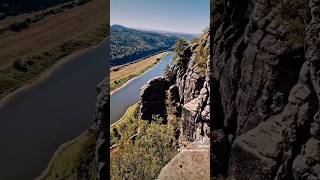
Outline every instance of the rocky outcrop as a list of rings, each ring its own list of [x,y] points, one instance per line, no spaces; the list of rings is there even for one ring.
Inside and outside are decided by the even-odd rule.
[[[157,179],[160,180],[179,180],[177,179],[186,180],[195,180],[193,179],[210,180],[210,169],[208,168],[210,165],[210,143],[208,139],[201,143],[197,141],[190,144],[185,148],[181,150],[181,152],[172,159],[161,171]]]
[[[187,144],[196,140],[203,136],[207,136],[210,132],[209,128],[210,126],[210,88],[209,84],[210,78],[209,79],[210,67],[208,66],[209,60],[209,54],[205,54],[209,51],[210,40],[209,31],[202,36],[199,42],[191,45],[185,49],[182,55],[175,57],[174,63],[169,67],[165,73],[164,78],[158,77],[151,80],[141,89],[141,106],[140,108],[141,118],[148,120],[152,119],[152,115],[159,115],[165,119],[167,118],[166,100],[170,101],[171,105],[175,110],[176,115],[181,119],[181,125],[182,123],[180,140],[181,144]],[[205,62],[200,62],[201,58],[203,58]]]
[[[212,32],[213,92],[211,98],[213,102],[212,111],[213,115],[212,122],[212,143],[218,151],[212,150],[212,163],[220,169],[213,171],[214,176],[222,175],[232,179],[297,179],[320,179],[319,142],[319,122],[320,78],[319,74],[320,56],[320,31],[319,0],[309,0],[308,8],[305,8],[305,1],[295,0],[285,0],[281,1],[271,0],[243,0],[239,1],[229,0],[219,0],[214,3],[215,12],[211,15],[214,24],[210,27]],[[221,155],[221,149],[226,149],[225,154]]]
[[[152,120],[154,115],[159,115],[157,116],[161,117],[165,122],[167,117],[165,99],[166,101],[166,95],[165,90],[166,92],[168,82],[162,77],[157,77],[148,81],[148,83],[143,86],[140,91],[141,99],[140,114],[142,119],[151,121]]]
[[[109,99],[109,82],[107,77],[97,88],[98,92],[95,115],[94,116],[96,129],[98,130],[97,135],[95,154],[96,160],[96,179],[99,180],[104,180],[108,178],[109,177],[108,173],[109,159],[109,150],[108,152],[109,145],[109,141],[108,136],[109,138],[108,116],[109,116],[108,112],[110,108]]]
[[[171,85],[168,92],[169,99],[176,113],[175,115],[180,119],[181,124],[179,142],[181,152],[172,159],[162,170],[158,178],[159,179],[210,179],[210,148],[209,144],[210,140],[208,136],[210,132],[210,62],[209,52],[210,40],[209,32],[207,32],[201,38],[198,43],[190,45],[181,56],[176,57],[174,64],[166,71],[165,78],[170,85]],[[201,143],[202,138],[206,139],[204,144]]]
[[[177,111],[177,116],[181,118],[181,135],[180,140],[182,144],[192,142],[198,140],[201,136],[207,137],[210,131],[210,82],[209,84],[210,78],[209,55],[204,52],[209,52],[210,40],[209,31],[202,36],[199,42],[191,45],[187,48],[181,56],[176,57],[175,63],[169,68],[165,74],[165,79],[169,82],[171,86],[168,92],[170,97],[172,97],[171,101],[174,107]],[[205,59],[205,63],[200,61],[201,58]]]
[[[245,134],[235,139],[231,148],[229,164],[228,174],[231,179],[272,179],[277,172],[278,165],[277,161],[281,154],[282,137],[281,136],[281,125],[278,118],[276,117],[266,122],[260,123],[257,127]]]

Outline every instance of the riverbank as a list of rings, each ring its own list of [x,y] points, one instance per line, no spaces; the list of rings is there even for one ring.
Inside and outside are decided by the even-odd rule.
[[[162,52],[158,54],[157,54],[135,63],[129,64],[118,69],[112,70],[110,73],[110,83],[111,95],[123,87],[132,80],[137,77],[144,73],[148,70],[153,67],[164,58],[170,54],[172,52]]]
[[[110,124],[112,124],[120,119],[124,114],[128,108],[129,107],[140,100],[140,88],[148,82],[149,80],[162,75],[167,66],[168,67],[173,60],[174,55],[173,54],[169,54],[166,56],[153,67],[149,69],[139,76],[133,78],[120,88],[119,88],[111,94],[110,99],[110,104],[112,104],[112,106],[110,106],[110,112],[112,112],[110,115]]]
[[[55,69],[49,74],[46,70],[48,76],[39,83],[33,83],[23,90],[16,90],[20,93],[15,93],[13,97],[0,108],[0,118],[3,123],[0,129],[0,142],[5,148],[1,148],[0,158],[1,162],[0,167],[3,171],[0,175],[0,179],[32,179],[40,175],[47,166],[53,155],[62,144],[75,138],[92,126],[93,122],[94,107],[97,93],[95,88],[100,81],[108,74],[106,70],[107,65],[106,56],[108,50],[104,43],[93,48],[89,48],[76,54],[69,55],[67,59],[61,59],[54,65]],[[44,78],[44,74],[36,77]],[[6,139],[10,136],[10,142]]]
[[[60,59],[55,63],[49,67],[43,72],[41,72],[34,77],[29,80],[28,80],[21,85],[21,86],[14,89],[6,94],[2,95],[0,93],[0,108],[12,98],[14,97],[21,92],[26,90],[44,81],[50,77],[54,71],[55,71],[65,64],[68,63],[73,60],[78,56],[80,56],[84,53],[105,43],[107,39],[103,39],[100,43],[91,47],[80,49],[79,50]]]
[[[92,0],[86,4],[51,16],[41,21],[35,23],[27,29],[20,32],[15,32],[5,33],[0,35],[0,47],[1,51],[0,56],[0,99],[6,96],[26,84],[35,81],[40,74],[47,71],[50,67],[58,62],[63,58],[71,54],[76,54],[80,51],[98,44],[107,36],[109,29],[105,6],[106,3],[100,0]]]
[[[90,128],[84,132],[76,138],[60,146],[53,156],[48,166],[43,172],[37,179],[41,180],[42,179],[80,179],[84,178],[89,179],[95,179],[95,171],[94,152],[95,144],[97,133],[96,129]]]

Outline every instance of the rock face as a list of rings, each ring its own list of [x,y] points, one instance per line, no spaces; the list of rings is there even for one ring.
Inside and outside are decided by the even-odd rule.
[[[192,142],[198,140],[202,136],[206,137],[210,132],[210,88],[209,84],[210,80],[209,73],[210,75],[210,65],[209,67],[210,59],[209,55],[204,52],[209,52],[210,40],[209,32],[206,32],[199,41],[199,43],[193,44],[188,47],[181,56],[176,57],[176,63],[168,69],[165,74],[165,78],[170,84],[169,94],[170,100],[177,111],[177,116],[181,118],[182,127],[181,128],[181,136],[180,140],[184,143]],[[205,62],[199,62],[201,58],[205,59]]]
[[[166,98],[166,95],[165,90],[166,92],[168,82],[162,77],[156,77],[156,78],[149,80],[147,84],[142,87],[140,93],[141,97],[141,101],[140,114],[142,119],[151,121],[153,119],[152,115],[158,115],[165,120],[166,120],[167,116],[166,111],[166,106],[165,102]]]
[[[211,98],[212,104],[212,128],[211,145],[218,149],[212,151],[212,168],[219,167],[212,171],[214,176],[222,175],[232,179],[279,179],[320,179],[319,142],[319,129],[320,117],[319,113],[320,87],[320,17],[319,13],[320,5],[320,0],[309,0],[307,9],[304,1],[296,0],[285,0],[281,1],[271,0],[243,0],[239,1],[229,0],[218,0],[213,3],[213,9],[211,30],[212,34],[212,75],[213,81],[212,85],[213,90]],[[221,149],[226,149],[225,154],[221,153]]]
[[[108,178],[109,176],[107,172],[108,172],[109,160],[109,151],[108,153],[109,145],[109,141],[108,136],[109,138],[108,116],[109,116],[108,112],[110,108],[109,99],[109,82],[107,78],[98,86],[97,91],[98,89],[98,94],[96,106],[96,111],[94,116],[95,122],[95,127],[97,128],[98,132],[98,137],[96,141],[96,150],[95,154],[96,158],[96,179],[99,180],[104,180]]]
[[[164,78],[158,77],[151,80],[141,89],[141,104],[140,111],[142,119],[148,120],[152,119],[152,115],[156,115],[158,114],[165,119],[167,118],[167,113],[165,100],[169,100],[175,110],[176,114],[181,120],[182,125],[181,130],[181,138],[180,136],[181,143],[189,143],[199,139],[200,137],[205,136],[210,133],[209,126],[210,128],[210,93],[209,82],[210,80],[209,75],[210,71],[209,62],[209,54],[204,53],[209,51],[210,40],[209,31],[202,36],[200,41],[187,47],[181,56],[177,56],[173,65],[166,70]],[[200,67],[200,57],[205,60]]]
[[[210,132],[210,64],[210,58],[209,53],[210,39],[209,31],[202,36],[199,43],[190,45],[184,52],[182,56],[177,56],[174,65],[169,68],[165,74],[165,79],[169,82],[170,86],[168,93],[169,100],[176,112],[176,116],[180,118],[181,123],[180,138],[180,143],[182,151],[163,168],[158,178],[159,179],[210,179],[210,155],[209,140],[208,136]],[[199,140],[203,137],[205,137],[207,147],[203,149],[199,148]],[[182,148],[186,146],[186,151]],[[201,57],[204,61],[200,61]]]

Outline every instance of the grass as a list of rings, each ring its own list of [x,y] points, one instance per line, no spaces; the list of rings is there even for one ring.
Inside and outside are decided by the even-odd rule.
[[[176,155],[177,151],[176,147],[177,143],[177,139],[175,137],[174,127],[169,124],[159,124],[154,122],[150,124],[146,121],[140,119],[139,114],[139,104],[136,104],[129,108],[124,116],[117,123],[112,126],[110,131],[111,135],[111,143],[119,145],[115,149],[111,150],[111,179],[155,179],[158,175],[163,167]],[[135,136],[135,138],[131,138]]]
[[[112,82],[111,82],[110,86],[112,92],[113,91],[120,87],[130,80],[131,79],[132,79],[142,74],[148,69],[152,67],[153,66],[150,66],[148,67],[144,70],[141,71],[137,73],[131,74],[125,77],[118,80],[116,80]]]
[[[91,129],[84,132],[81,136],[70,143],[61,148],[57,153],[59,153],[54,158],[48,168],[43,174],[40,179],[52,180],[55,179],[95,179],[95,163],[94,158],[96,135],[96,131]]]
[[[152,67],[156,64],[158,63],[159,59],[162,59],[169,54],[169,52],[165,52],[150,57],[144,60],[140,61],[136,63],[130,64],[119,69],[115,71],[111,71],[110,76],[110,86],[111,92],[115,90],[123,85],[130,80],[142,74]]]
[[[116,144],[120,144],[122,139],[123,140],[128,139],[137,132],[138,128],[137,124],[135,122],[138,118],[139,120],[139,105],[138,103],[128,108],[124,116],[118,121],[111,126],[110,131],[110,136],[111,134],[110,140],[111,142],[110,143],[111,145]]]
[[[0,97],[3,97],[9,93],[20,87],[25,83],[38,75],[46,70],[60,59],[81,49],[87,48],[95,45],[102,41],[107,35],[107,30],[106,25],[102,25],[102,26],[84,34],[75,39],[72,39],[41,53],[22,59],[18,59],[14,61],[12,65],[6,68],[0,72]]]

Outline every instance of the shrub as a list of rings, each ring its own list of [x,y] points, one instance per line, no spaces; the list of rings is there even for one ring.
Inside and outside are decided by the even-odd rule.
[[[177,142],[175,135],[174,127],[171,125],[165,125],[154,123],[149,124],[148,121],[141,120],[139,116],[139,104],[136,104],[129,108],[124,116],[117,124],[113,125],[110,132],[111,134],[111,144],[115,143],[119,145],[118,148],[111,151],[111,179],[155,179],[158,175],[163,167],[170,161],[177,152],[176,146]],[[135,140],[128,140],[135,134],[137,134]]]
[[[29,25],[26,21],[22,21],[20,22],[14,22],[9,25],[9,28],[11,31],[18,32],[24,29],[26,29],[30,26]]]
[[[199,42],[199,38],[195,37],[197,38],[194,38],[191,40],[191,44],[198,43]]]
[[[174,49],[177,55],[182,55],[184,51],[189,44],[186,40],[182,39],[178,39],[175,44],[174,47]]]
[[[15,69],[21,71],[25,72],[29,69],[25,66],[27,65],[22,61],[24,60],[18,59],[14,61],[13,65]]]
[[[171,160],[176,153],[176,140],[174,136],[175,134],[172,126],[162,125],[156,124],[154,123],[150,124],[144,123],[141,127],[141,129],[144,129],[138,136],[134,142],[130,141],[125,144],[121,145],[117,151],[112,153],[111,158],[111,175],[112,179],[155,179],[158,175],[163,167]]]
[[[205,75],[206,67],[209,54],[209,49],[205,47],[200,44],[197,48],[197,53],[195,59],[196,62],[201,75]]]
[[[155,123],[160,124],[162,124],[164,120],[159,114],[157,115],[152,115],[152,119]]]

